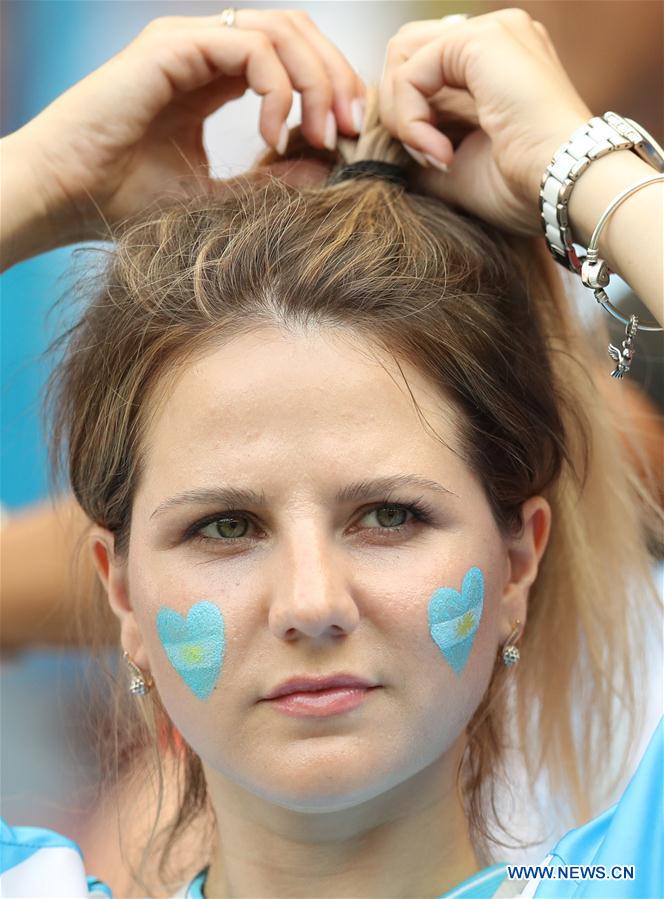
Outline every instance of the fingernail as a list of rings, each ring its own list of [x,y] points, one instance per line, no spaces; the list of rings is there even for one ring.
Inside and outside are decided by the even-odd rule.
[[[366,101],[362,98],[354,98],[351,103],[351,109],[354,128],[357,133],[361,133],[363,126],[366,108]]]
[[[426,160],[433,166],[439,170],[445,173],[449,172],[449,166],[445,163],[438,160],[429,154],[425,154]]]
[[[417,162],[424,167],[428,167],[428,162],[427,162],[424,154],[416,150],[410,146],[405,143],[402,143],[404,148],[412,157]]]
[[[326,122],[324,146],[331,151],[335,149],[336,145],[337,134],[336,121],[332,111],[328,111]]]
[[[288,140],[288,127],[286,121],[282,125],[280,133],[278,142],[276,146],[276,150],[280,155],[284,154]]]

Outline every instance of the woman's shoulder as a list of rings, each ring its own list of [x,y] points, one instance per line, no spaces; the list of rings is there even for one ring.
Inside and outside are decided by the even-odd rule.
[[[619,801],[602,813],[585,824],[566,833],[550,851],[540,865],[552,871],[549,876],[540,876],[542,872],[537,872],[523,895],[543,899],[559,899],[573,895],[583,895],[585,899],[660,899],[664,894],[664,717],[661,717],[635,772],[625,788]],[[560,873],[560,867],[569,869]],[[568,878],[560,879],[565,872]]]
[[[66,896],[72,899],[85,899],[89,897],[113,899],[112,892],[107,885],[85,873],[83,854],[77,843],[58,832],[43,827],[21,826],[12,827],[0,817],[0,895],[19,898],[51,895]]]
[[[70,899],[113,899],[113,894],[109,886],[96,878],[86,874],[82,851],[76,842],[56,831],[41,827],[23,826],[12,827],[0,816],[0,895],[17,899],[33,899],[38,896],[66,897]],[[182,887],[171,899],[202,899],[201,886],[204,877],[202,871],[191,883]]]
[[[636,770],[618,802],[585,824],[566,833],[537,865],[523,865],[501,862],[474,875],[439,899],[468,899],[485,896],[494,899],[569,899],[573,896],[585,899],[663,899],[664,888],[664,717],[662,717],[649,741]]]

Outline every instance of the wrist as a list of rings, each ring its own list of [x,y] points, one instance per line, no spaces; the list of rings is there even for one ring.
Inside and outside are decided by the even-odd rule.
[[[39,178],[37,163],[18,130],[0,140],[2,211],[0,218],[0,271],[4,271],[19,262],[71,242],[61,222],[58,226],[57,217],[50,208],[43,184]]]
[[[611,201],[621,192],[641,179],[657,174],[656,170],[630,150],[618,150],[593,161],[577,180],[571,193],[568,205],[568,216],[574,241],[586,248],[590,242],[592,234],[602,214]],[[635,206],[631,204],[631,197],[613,211],[602,231],[599,242],[599,255],[606,260],[610,268],[617,270],[613,264],[620,253],[620,236],[632,219]],[[658,189],[659,185],[653,185],[644,190]],[[648,229],[657,221],[650,219]]]
[[[653,182],[633,194],[612,211],[600,235],[598,253],[612,271],[618,274],[630,287],[652,314],[654,320],[661,324],[664,320],[664,262],[661,249],[664,242],[664,183]],[[617,195],[637,182],[657,175],[658,171],[630,150],[619,150],[594,161],[579,178],[571,193],[568,210],[572,239],[586,247],[602,214]]]

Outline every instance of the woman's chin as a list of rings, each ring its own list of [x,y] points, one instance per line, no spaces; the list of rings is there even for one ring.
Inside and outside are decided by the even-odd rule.
[[[368,763],[364,754],[360,753],[357,757],[358,764],[351,769],[338,758],[333,762],[323,759],[297,763],[284,760],[282,765],[272,763],[263,769],[262,774],[269,772],[269,781],[263,776],[253,777],[247,773],[236,782],[242,787],[266,802],[296,812],[311,813],[340,811],[358,806],[382,794],[390,785],[385,778],[377,777],[375,767]]]

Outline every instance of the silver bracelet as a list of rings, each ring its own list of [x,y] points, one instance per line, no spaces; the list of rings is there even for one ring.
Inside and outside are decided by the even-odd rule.
[[[588,252],[581,267],[581,279],[586,287],[595,292],[596,301],[612,315],[625,325],[625,339],[622,343],[622,350],[609,343],[609,355],[617,363],[615,369],[611,373],[611,378],[621,378],[629,372],[634,356],[634,343],[638,331],[664,331],[664,328],[654,324],[644,325],[640,324],[637,315],[631,315],[628,319],[618,311],[610,301],[603,289],[609,282],[610,270],[605,260],[600,257],[598,248],[600,235],[612,212],[629,197],[643,187],[657,181],[664,181],[664,175],[655,175],[651,178],[644,178],[621,192],[609,204],[600,217],[588,245]]]
[[[609,312],[626,325],[626,336],[621,351],[609,343],[608,352],[617,364],[610,376],[618,378],[629,372],[634,355],[634,341],[638,330],[664,330],[656,325],[639,325],[636,315],[626,319],[611,305],[603,288],[607,286],[611,271],[604,260],[599,259],[597,247],[600,233],[610,215],[621,202],[642,186],[654,180],[662,180],[661,176],[642,180],[619,194],[606,209],[593,233],[587,255],[579,257],[575,251],[568,216],[568,205],[572,190],[578,178],[594,160],[617,150],[631,150],[659,172],[664,172],[664,151],[644,128],[633,120],[619,116],[613,112],[607,112],[601,117],[593,117],[574,132],[568,141],[557,150],[542,177],[539,204],[543,228],[547,245],[555,260],[568,269],[580,275],[585,286],[594,290],[597,301]]]
[[[608,111],[602,117],[595,116],[575,130],[567,142],[559,147],[543,174],[540,188],[539,203],[542,224],[547,245],[555,260],[568,269],[580,275],[584,256],[579,259],[573,246],[573,240],[568,218],[568,204],[575,182],[593,161],[618,150],[629,150],[660,172],[664,172],[664,150],[642,126],[632,120]]]

